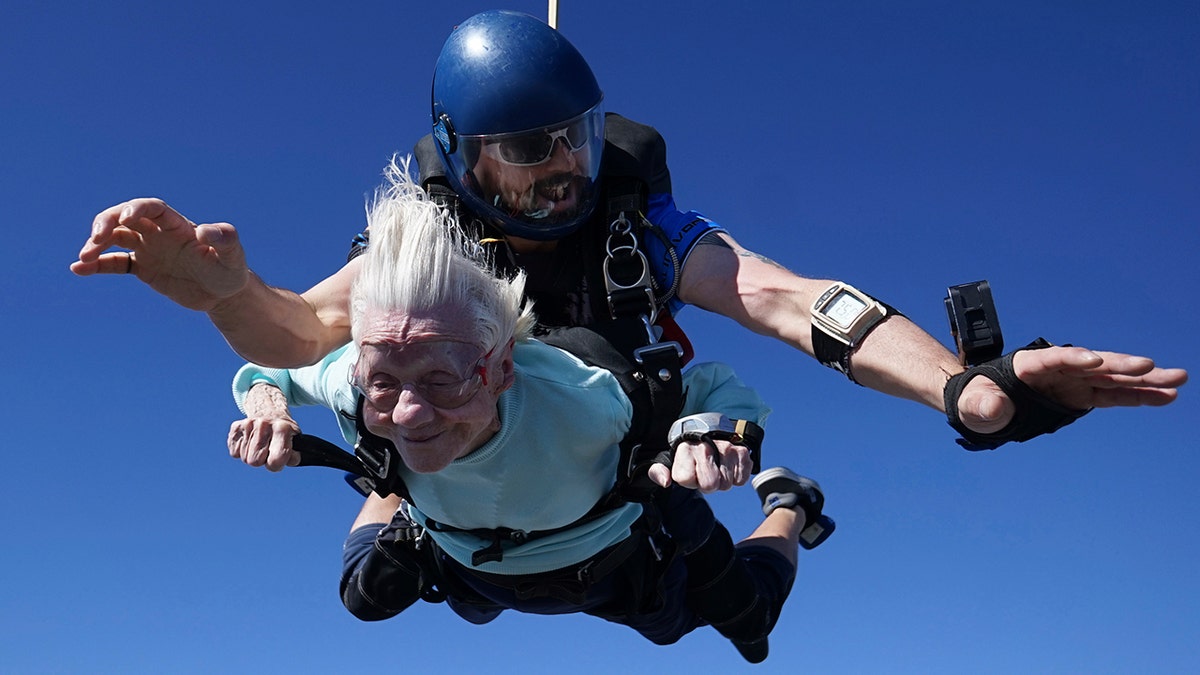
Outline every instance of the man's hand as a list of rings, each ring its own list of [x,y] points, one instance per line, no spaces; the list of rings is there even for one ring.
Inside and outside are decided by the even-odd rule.
[[[247,418],[232,423],[227,440],[230,456],[241,460],[248,465],[256,467],[265,465],[269,471],[280,471],[286,466],[296,466],[300,460],[300,455],[292,450],[292,437],[301,432],[298,424],[291,418],[285,396],[277,387],[264,383],[257,383],[249,390],[243,403]]]
[[[1110,352],[1097,352],[1077,347],[1051,347],[1043,349],[1018,351],[1014,357],[1013,368],[1018,378],[1033,389],[1064,406],[1075,410],[1123,406],[1159,406],[1169,404],[1177,398],[1177,388],[1187,382],[1186,370],[1157,368],[1151,358]],[[974,377],[965,387],[958,401],[960,420],[970,429],[979,433],[994,433],[1004,428],[1012,419],[1015,412],[1013,403],[995,383],[985,377]]]
[[[246,286],[250,273],[234,227],[227,223],[195,225],[159,199],[136,199],[106,209],[96,216],[90,237],[71,266],[73,272],[82,276],[97,274],[133,274],[160,293],[186,308],[208,312],[223,299],[233,296]],[[115,245],[128,251],[104,252]]]
[[[735,486],[744,485],[750,478],[753,465],[750,450],[742,445],[736,445],[724,440],[700,443],[680,442],[676,448],[673,465],[670,469],[662,464],[655,464],[649,470],[649,478],[662,487],[669,487],[673,481],[686,488],[699,490],[704,493],[727,490]]]

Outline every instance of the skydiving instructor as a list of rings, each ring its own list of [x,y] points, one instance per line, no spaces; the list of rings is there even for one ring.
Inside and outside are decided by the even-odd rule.
[[[528,271],[528,292],[540,317],[551,325],[592,325],[606,321],[604,247],[613,241],[613,203],[628,197],[629,230],[649,262],[656,317],[661,325],[689,303],[733,319],[751,331],[783,341],[867,388],[920,403],[944,414],[969,449],[991,448],[1054,431],[1096,407],[1168,405],[1188,378],[1185,370],[1159,368],[1147,357],[1038,343],[971,368],[884,301],[836,280],[804,278],[741,246],[726,230],[695,212],[675,208],[663,140],[652,128],[604,111],[602,93],[587,63],[563,35],[531,16],[494,10],[470,18],[452,31],[434,68],[431,133],[415,147],[422,183],[476,227],[475,235],[499,263]],[[77,274],[132,274],[181,305],[205,312],[241,356],[265,366],[294,367],[314,363],[349,340],[349,289],[362,264],[357,258],[302,295],[269,286],[250,270],[232,224],[195,224],[158,199],[133,199],[100,212],[72,270]],[[706,490],[728,488],[731,472],[700,469],[671,476],[671,480]],[[357,240],[356,251],[369,242],[369,232]]]

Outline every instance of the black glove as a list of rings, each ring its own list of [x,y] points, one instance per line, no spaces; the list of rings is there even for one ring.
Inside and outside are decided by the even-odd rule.
[[[1041,349],[1053,346],[1041,337],[1026,347],[973,367],[949,379],[944,390],[944,404],[949,424],[963,436],[955,442],[968,450],[974,451],[994,449],[1009,441],[1023,442],[1043,434],[1052,433],[1088,413],[1090,409],[1080,411],[1067,408],[1041,394],[1024,383],[1017,377],[1013,368],[1013,359],[1016,352],[1028,349]],[[1014,403],[1016,410],[1012,421],[998,432],[984,434],[972,431],[961,422],[958,409],[958,400],[969,381],[976,376],[983,376],[993,381]]]

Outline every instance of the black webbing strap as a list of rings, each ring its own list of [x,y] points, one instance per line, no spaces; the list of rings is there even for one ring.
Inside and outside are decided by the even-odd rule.
[[[633,409],[633,417],[629,431],[620,444],[621,453],[615,485],[611,496],[613,505],[629,501],[647,501],[657,487],[645,473],[654,462],[670,465],[672,453],[667,441],[669,429],[682,410],[684,399],[680,361],[681,351],[677,343],[667,342],[637,347],[630,335],[639,321],[601,323],[597,328],[605,331],[604,335],[590,328],[574,327],[555,329],[540,339],[544,342],[567,351],[589,364],[610,371],[629,398]],[[627,358],[616,345],[630,347]]]
[[[292,449],[299,455],[299,462],[296,466],[317,466],[333,468],[364,477],[368,474],[360,460],[336,445],[319,437],[306,434],[297,434],[292,437]]]
[[[638,403],[631,398],[635,406],[634,424],[622,444],[624,473],[627,481],[622,490],[626,498],[636,501],[645,501],[660,487],[649,479],[648,470],[655,463],[671,468],[675,449],[668,444],[669,429],[682,412],[685,397],[681,368],[682,348],[675,342],[665,342],[634,349],[634,359],[638,366],[635,372],[641,375],[640,382],[648,396],[648,407],[639,414],[636,408]]]
[[[363,401],[361,396],[357,405],[356,423],[358,436],[354,454],[349,453],[327,440],[307,434],[296,434],[292,440],[292,448],[300,457],[298,466],[320,466],[341,470],[356,477],[352,484],[361,494],[373,492],[383,497],[394,494],[411,501],[409,493],[397,470],[402,461],[392,443],[369,432],[361,422]]]
[[[591,586],[616,571],[644,547],[648,547],[646,563],[657,562],[659,570],[652,580],[630,578],[631,582],[641,581],[644,588],[633,592],[636,605],[642,605],[645,590],[655,591],[674,553],[673,544],[663,532],[658,507],[647,503],[643,508],[643,513],[630,527],[630,535],[616,544],[579,563],[557,570],[535,574],[509,575],[491,573],[454,563],[459,573],[468,574],[487,583],[512,590],[518,599],[525,600],[541,597],[551,597],[573,604],[583,604]],[[579,523],[572,523],[567,529],[573,527]]]

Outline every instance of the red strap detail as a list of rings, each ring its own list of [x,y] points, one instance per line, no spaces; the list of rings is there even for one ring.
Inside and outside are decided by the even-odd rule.
[[[680,345],[683,351],[680,364],[682,366],[687,364],[694,356],[694,349],[684,331],[670,315],[664,312],[659,315],[654,324],[662,328],[662,334],[661,341],[675,341]]]

